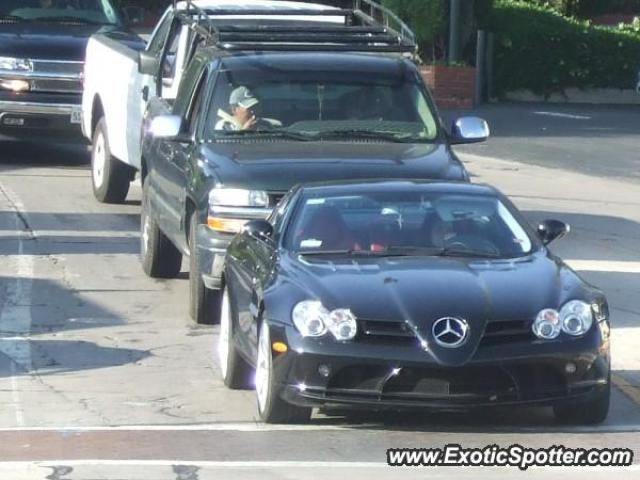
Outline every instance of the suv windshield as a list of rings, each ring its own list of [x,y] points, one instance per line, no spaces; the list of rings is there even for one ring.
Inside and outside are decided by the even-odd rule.
[[[72,22],[96,24],[119,24],[120,20],[117,12],[110,0],[3,0],[0,4],[0,17],[9,17],[15,20],[57,22]]]
[[[396,255],[435,255],[493,258],[511,258],[523,256],[532,252],[534,244],[526,230],[509,208],[496,197],[490,196],[412,191],[372,192],[355,195],[325,196],[312,194],[302,198],[285,240],[285,247],[303,254]]]
[[[222,71],[218,77],[205,130],[206,140],[242,134],[269,134],[304,140],[336,140],[363,139],[405,142],[429,142],[434,140],[438,133],[436,121],[418,76],[409,74],[383,75],[352,71],[342,72],[333,70],[290,71],[257,64],[250,70]]]

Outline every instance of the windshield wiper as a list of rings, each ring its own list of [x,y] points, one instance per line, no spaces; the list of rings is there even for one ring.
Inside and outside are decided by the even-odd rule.
[[[102,22],[98,22],[84,18],[80,17],[72,16],[44,16],[31,19],[31,21],[36,22],[49,22],[53,23],[62,22],[69,22],[86,24],[93,25],[105,25],[106,23]]]
[[[321,131],[314,135],[320,138],[328,137],[347,138],[363,138],[377,140],[383,140],[400,143],[419,143],[427,141],[413,135],[404,133],[394,133],[386,131],[352,129],[339,129],[337,130],[333,130]]]
[[[299,141],[313,141],[314,137],[305,134],[293,132],[285,130],[238,130],[232,131],[216,132],[217,138],[232,137],[254,136],[257,137],[273,138],[273,137],[289,139]]]
[[[501,254],[485,250],[480,250],[461,248],[456,248],[446,247],[440,251],[439,256],[461,257],[465,257],[490,258],[499,258]]]
[[[28,20],[23,17],[9,14],[0,14],[0,20],[5,20],[21,22],[23,21],[27,21]]]
[[[345,249],[341,250],[318,250],[298,251],[297,253],[300,255],[327,256],[333,256],[337,255],[359,257],[389,257],[408,256],[407,252],[386,250],[381,251],[359,250],[352,249],[350,250]]]

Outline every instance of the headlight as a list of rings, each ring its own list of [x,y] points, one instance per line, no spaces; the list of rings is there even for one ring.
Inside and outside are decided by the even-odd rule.
[[[344,341],[353,339],[357,333],[357,323],[356,318],[350,310],[346,309],[337,309],[330,312],[318,301],[302,301],[294,307],[292,315],[293,321],[297,328],[303,336],[314,337],[324,336],[329,331],[338,341]]]
[[[590,328],[593,322],[593,314],[590,305],[584,302],[576,300],[572,300],[565,304],[560,311],[560,321],[563,331],[568,334],[574,336],[579,336],[585,334]]]
[[[537,316],[533,324],[532,329],[535,335],[540,338],[548,340],[557,338],[561,330],[560,315],[555,309],[543,309]]]
[[[319,301],[304,301],[299,303],[294,307],[292,315],[293,321],[296,326],[302,335],[307,336],[316,337],[324,335],[327,331],[327,320],[329,313]]]
[[[25,80],[15,79],[11,80],[5,79],[0,79],[0,88],[5,90],[9,90],[17,93],[26,91],[30,90],[30,83]]]
[[[217,189],[213,189],[209,195],[209,205],[212,207],[218,206],[231,207],[244,207],[265,208],[269,206],[269,200],[267,192],[263,191],[254,191],[241,189],[225,188],[221,188]]]
[[[19,72],[29,72],[33,70],[33,66],[31,61],[27,59],[23,59],[10,57],[0,57],[0,70]]]
[[[346,309],[337,309],[330,312],[328,319],[328,328],[337,340],[341,341],[350,340],[354,338],[357,332],[357,323],[356,318],[350,310]]]

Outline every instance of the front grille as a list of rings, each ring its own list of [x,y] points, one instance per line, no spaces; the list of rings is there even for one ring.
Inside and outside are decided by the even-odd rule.
[[[371,343],[379,343],[403,345],[412,345],[418,343],[415,335],[405,322],[389,321],[366,319],[359,319],[359,340]]]
[[[488,323],[481,341],[481,346],[486,346],[499,345],[509,343],[529,342],[536,339],[531,329],[531,321],[517,321],[492,321]]]
[[[378,343],[402,345],[417,345],[417,339],[413,331],[403,322],[368,319],[358,319],[359,335],[358,340],[370,343]],[[488,323],[481,339],[480,346],[490,346],[534,341],[535,337],[531,330],[531,323],[527,321],[493,321]]]
[[[34,73],[50,74],[74,75],[78,77],[82,74],[84,67],[84,62],[64,61],[38,60],[32,60],[33,70]]]
[[[78,80],[74,81],[67,80],[47,79],[39,79],[31,82],[31,91],[40,92],[65,93],[81,93],[83,88],[82,81]]]

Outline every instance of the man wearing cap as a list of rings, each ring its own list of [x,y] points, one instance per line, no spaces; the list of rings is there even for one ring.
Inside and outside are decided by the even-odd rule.
[[[235,131],[246,130],[254,130],[262,128],[271,128],[275,126],[282,126],[281,122],[272,119],[258,118],[255,111],[256,107],[260,102],[247,87],[241,86],[232,91],[229,99],[229,103],[231,114],[221,109],[218,110],[219,121],[216,123],[215,130]]]

